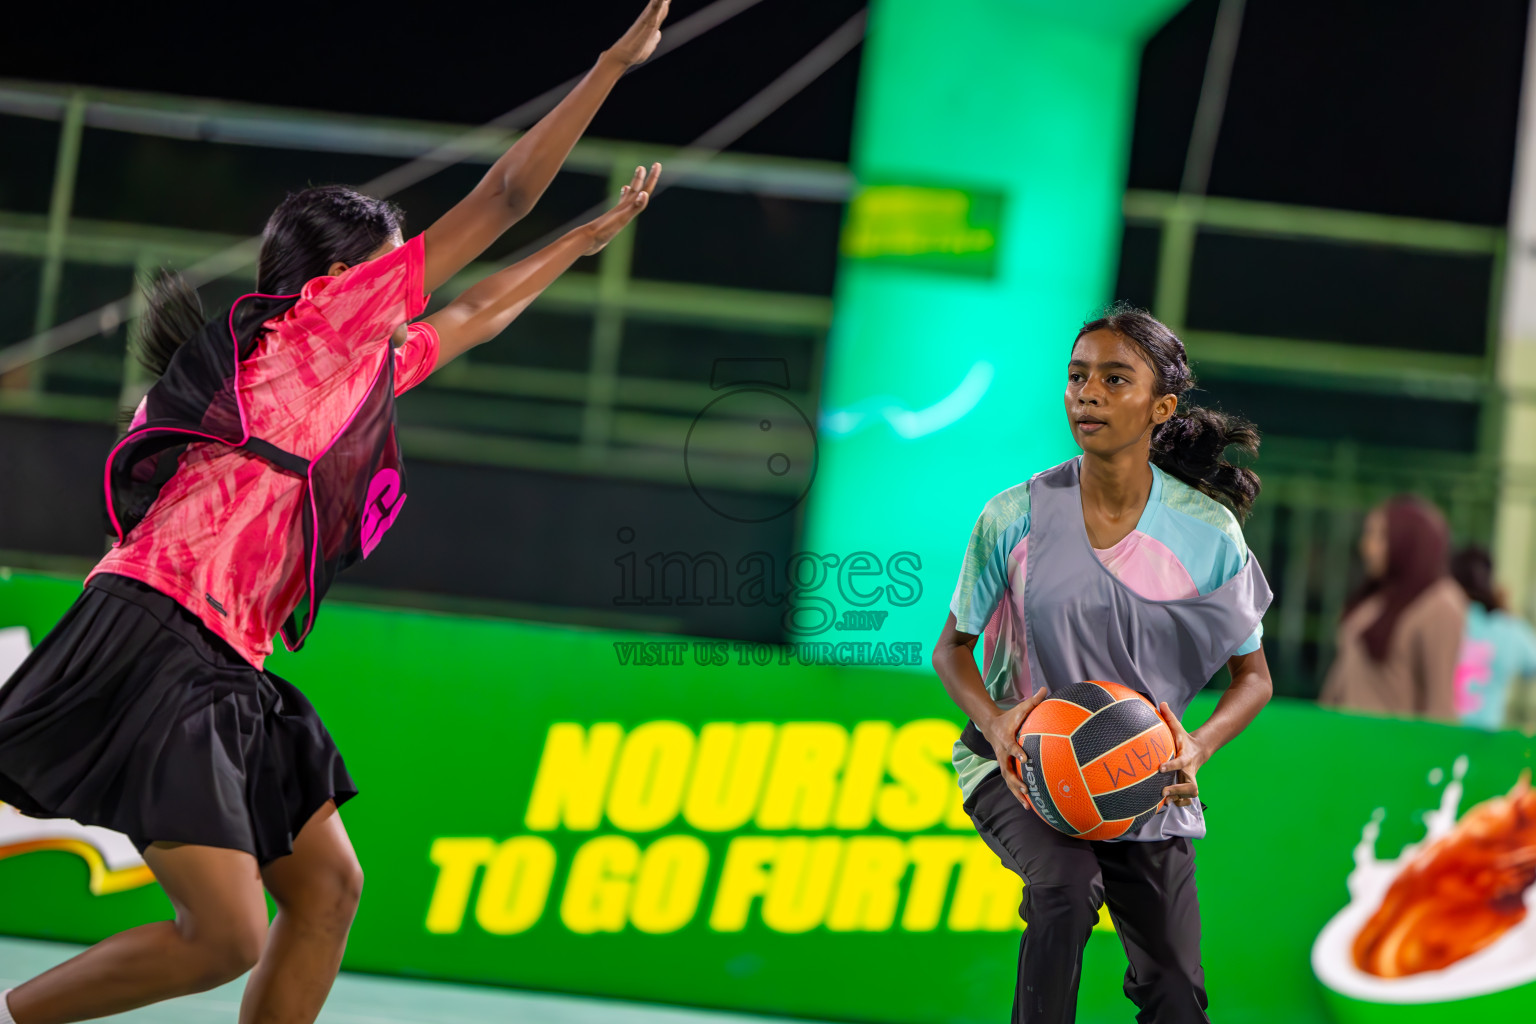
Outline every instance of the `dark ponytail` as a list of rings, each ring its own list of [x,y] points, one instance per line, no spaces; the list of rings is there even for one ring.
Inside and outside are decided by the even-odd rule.
[[[161,377],[179,346],[200,328],[207,319],[198,293],[181,274],[163,269],[152,281],[140,285],[146,299],[146,307],[130,344],[131,353],[139,363],[155,377]]]
[[[1240,417],[1204,407],[1180,408],[1171,418],[1155,428],[1151,438],[1151,463],[1231,508],[1240,521],[1246,519],[1260,490],[1260,478],[1252,470],[1230,463],[1225,452],[1230,446],[1256,456],[1261,438],[1254,424]],[[1148,312],[1123,303],[1117,303],[1081,327],[1077,337],[1100,330],[1113,331],[1136,345],[1156,374],[1155,394],[1182,397],[1196,385],[1181,339]]]
[[[1487,549],[1477,545],[1468,545],[1455,553],[1451,560],[1451,574],[1462,588],[1470,600],[1481,605],[1488,611],[1504,611],[1503,602],[1494,581],[1492,559]]]
[[[272,214],[267,222],[258,259],[256,291],[269,295],[295,295],[311,279],[325,275],[336,261],[352,266],[365,261],[387,241],[403,232],[403,214],[394,203],[366,196],[341,186],[320,186],[289,194]],[[195,289],[178,273],[164,271],[144,288],[146,303],[133,347],[133,356],[156,377],[162,375],[178,348],[202,327],[208,319]],[[262,311],[269,317],[275,314],[270,306]],[[288,307],[278,306],[278,315]]]

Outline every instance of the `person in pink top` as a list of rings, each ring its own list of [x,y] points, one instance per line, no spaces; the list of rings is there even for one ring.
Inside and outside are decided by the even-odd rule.
[[[177,600],[257,669],[274,647],[272,639],[305,592],[301,544],[291,542],[302,513],[297,476],[273,472],[261,458],[230,459],[227,446],[189,446],[143,519],[94,568],[87,581],[106,573],[131,578]],[[388,240],[389,251],[336,275],[317,276],[303,284],[297,304],[265,323],[251,354],[240,362],[238,390],[253,434],[307,460],[320,454],[349,418],[380,369],[391,333],[425,307],[426,234],[402,244]],[[395,396],[429,376],[440,356],[441,339],[431,320],[406,324],[404,342],[391,350]],[[313,218],[317,210],[365,206],[354,192],[333,185],[291,195],[272,218],[277,226]],[[381,203],[373,208],[381,230],[390,230],[390,210]],[[145,415],[142,403],[135,422]]]
[[[312,628],[330,578],[374,549],[406,503],[406,482],[394,431],[394,398],[464,351],[496,336],[578,257],[597,252],[648,204],[661,167],[639,168],[613,208],[533,255],[484,279],[419,323],[430,293],[467,265],[534,206],[620,75],[655,51],[669,3],[651,0],[637,20],[563,101],[498,160],[471,193],[420,234],[405,240],[395,206],[341,187],[310,188],[286,197],[266,224],[254,293],[206,320],[191,290],[169,277],[154,286],[140,356],[160,377],[108,459],[102,487],[112,548],[91,573],[81,596],[0,692],[0,800],[37,817],[67,817],[124,832],[133,839],[176,910],[174,920],[130,928],[0,996],[0,1024],[54,1024],[102,1017],[222,984],[252,970],[239,1015],[244,1024],[314,1022],[337,973],[362,887],[361,870],[336,808],[358,792],[335,745],[312,706],[295,687],[263,668],[275,633],[296,650]],[[269,923],[264,888],[278,908]]]

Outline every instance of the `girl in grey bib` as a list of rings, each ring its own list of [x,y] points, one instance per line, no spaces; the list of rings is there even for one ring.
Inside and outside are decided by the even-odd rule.
[[[1249,423],[1208,410],[1177,407],[1193,383],[1182,341],[1144,311],[1118,306],[1080,329],[1069,359],[1065,400],[1069,426],[1083,454],[992,498],[976,524],[934,663],[947,691],[971,719],[954,751],[966,808],[984,841],[1026,882],[1021,914],[1026,921],[1013,1011],[1016,1023],[1073,1020],[1084,945],[1106,904],[1130,961],[1124,988],[1145,1022],[1207,1021],[1192,842],[1206,833],[1196,776],[1205,761],[1251,722],[1272,694],[1259,625],[1272,596],[1261,570],[1248,553],[1238,523],[1259,493],[1258,477],[1223,457],[1229,444],[1255,452],[1259,436]],[[1119,840],[1091,842],[1055,831],[1027,805],[1013,759],[1024,755],[1016,740],[1020,724],[1051,689],[1090,679],[1112,680],[1144,693],[1157,705],[1175,735],[1176,753],[1161,769],[1172,774],[1164,807]],[[1225,663],[1233,679],[1209,720],[1191,733],[1179,723],[1187,704]],[[972,650],[984,634],[983,665],[979,672]]]

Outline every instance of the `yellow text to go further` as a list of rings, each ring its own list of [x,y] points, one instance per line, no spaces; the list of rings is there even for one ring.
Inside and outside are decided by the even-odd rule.
[[[951,932],[1006,931],[1019,928],[1020,882],[976,836],[736,836],[728,842],[718,872],[711,873],[711,844],[695,835],[663,835],[644,847],[626,835],[606,835],[588,839],[574,853],[558,900],[550,900],[558,861],[554,846],[542,836],[521,835],[499,843],[488,837],[438,838],[429,852],[438,873],[425,921],[428,932],[453,935],[462,929],[473,897],[475,923],[490,934],[511,935],[531,929],[555,902],[561,927],[576,934],[611,933],[631,928],[648,935],[673,933],[701,917],[711,932],[740,932],[756,921],[774,933],[800,934],[820,927],[833,932],[931,932],[941,927]]]

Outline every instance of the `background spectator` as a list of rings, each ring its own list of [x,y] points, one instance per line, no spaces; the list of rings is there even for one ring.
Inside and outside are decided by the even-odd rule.
[[[1526,621],[1508,613],[1503,589],[1494,582],[1491,558],[1485,549],[1471,544],[1457,553],[1452,561],[1452,575],[1470,599],[1465,632],[1455,676],[1455,699],[1457,712],[1464,723],[1495,730],[1512,723],[1510,706],[1514,680],[1536,676],[1536,633]]]
[[[1397,496],[1372,510],[1366,517],[1359,548],[1367,579],[1347,603],[1337,634],[1337,654],[1319,698],[1320,703],[1342,708],[1456,720],[1454,680],[1466,619],[1467,598],[1448,572],[1448,530],[1442,514],[1430,503],[1413,496]]]

